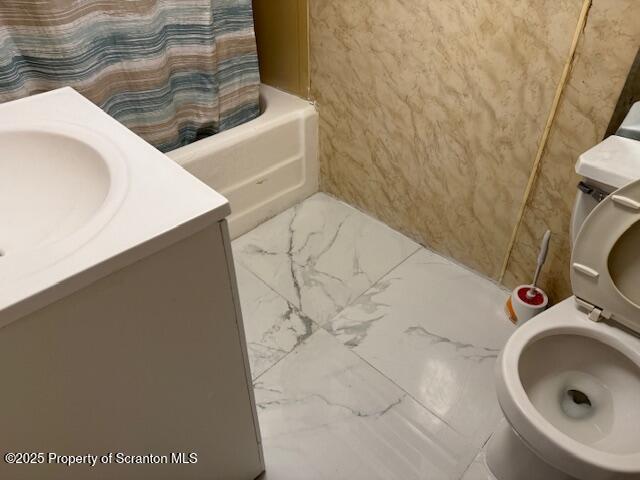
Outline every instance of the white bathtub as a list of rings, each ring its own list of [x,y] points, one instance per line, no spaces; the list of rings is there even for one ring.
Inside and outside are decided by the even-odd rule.
[[[230,201],[232,212],[229,222],[232,239],[252,229],[262,222],[318,191],[319,164],[318,159],[318,114],[313,105],[307,101],[262,84],[261,89],[261,105],[263,112],[260,117],[237,127],[172,151],[168,155],[191,173],[223,195]]]

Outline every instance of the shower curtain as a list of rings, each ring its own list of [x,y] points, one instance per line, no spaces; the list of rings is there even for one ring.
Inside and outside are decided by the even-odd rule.
[[[251,0],[0,0],[0,103],[68,85],[74,88],[160,150],[167,151],[240,124],[259,115],[259,75],[252,14]]]

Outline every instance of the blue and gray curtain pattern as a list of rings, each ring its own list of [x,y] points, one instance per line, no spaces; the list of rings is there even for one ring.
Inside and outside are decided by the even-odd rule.
[[[196,140],[236,126],[259,115],[259,78],[251,0],[1,0],[0,5],[0,103],[69,85],[91,100],[112,116],[162,151],[168,151]]]

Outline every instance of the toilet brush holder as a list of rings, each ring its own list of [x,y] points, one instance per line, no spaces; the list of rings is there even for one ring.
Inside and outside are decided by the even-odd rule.
[[[549,302],[548,298],[545,292],[539,288],[528,285],[522,285],[515,288],[507,301],[505,307],[506,312],[510,320],[516,325],[520,325],[547,309]]]

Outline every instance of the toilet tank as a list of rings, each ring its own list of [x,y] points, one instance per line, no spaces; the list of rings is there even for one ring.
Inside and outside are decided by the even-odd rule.
[[[617,131],[616,135],[636,140],[640,140],[640,101],[633,104],[624,120]]]
[[[571,222],[571,238],[573,244],[586,218],[599,202],[612,192],[640,178],[640,141],[623,137],[616,135],[612,135],[580,156],[576,165],[576,173],[583,178],[579,184]]]

